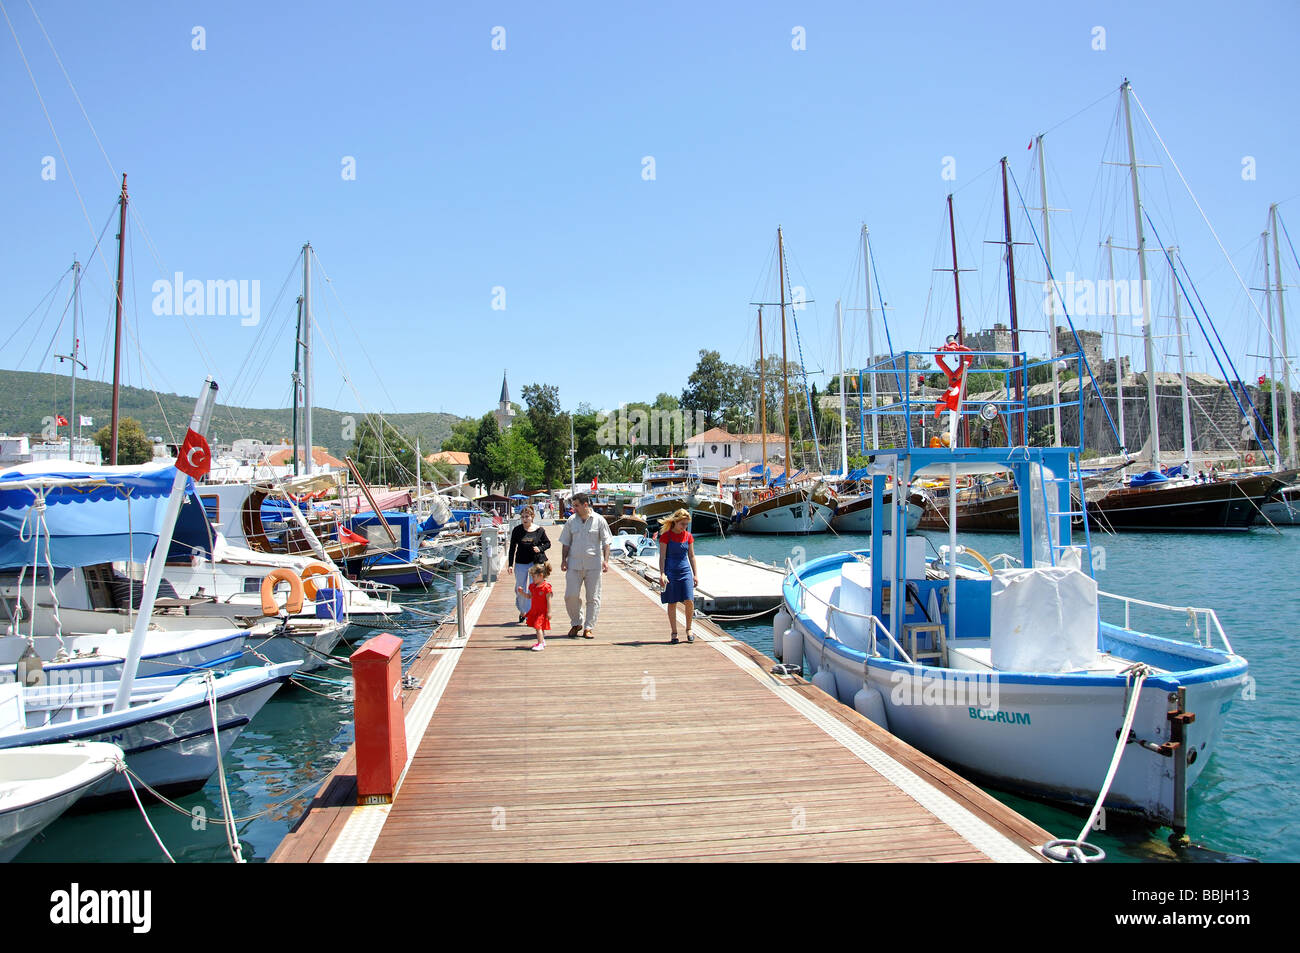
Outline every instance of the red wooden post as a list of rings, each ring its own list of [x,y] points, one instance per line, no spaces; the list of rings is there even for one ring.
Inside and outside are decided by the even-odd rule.
[[[357,762],[357,795],[359,804],[377,804],[390,803],[406,763],[405,725],[401,696],[402,685],[401,656],[402,641],[394,635],[383,633],[368,640],[350,658],[353,670],[355,739]]]

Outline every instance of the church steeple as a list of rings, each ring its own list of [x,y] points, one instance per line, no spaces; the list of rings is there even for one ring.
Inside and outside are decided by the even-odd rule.
[[[516,413],[511,405],[506,376],[506,372],[503,369],[503,379],[498,408],[493,412],[498,424],[499,430],[503,432],[510,428]]]

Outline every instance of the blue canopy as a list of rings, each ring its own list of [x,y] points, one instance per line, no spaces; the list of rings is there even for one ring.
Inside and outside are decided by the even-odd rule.
[[[0,568],[10,569],[48,562],[61,569],[114,561],[145,561],[157,543],[176,470],[169,464],[132,467],[100,467],[70,462],[44,461],[0,471]],[[39,526],[32,506],[41,491],[45,500],[44,527]]]
[[[1169,478],[1157,471],[1150,470],[1143,473],[1135,475],[1131,478],[1130,484],[1133,486],[1143,486],[1166,482]]]

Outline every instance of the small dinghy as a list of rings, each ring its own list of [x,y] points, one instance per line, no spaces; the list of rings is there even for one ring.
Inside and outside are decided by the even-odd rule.
[[[106,743],[66,743],[14,748],[0,751],[0,862],[8,862],[18,855],[30,841],[87,793],[98,786],[113,773],[124,752],[117,745]]]

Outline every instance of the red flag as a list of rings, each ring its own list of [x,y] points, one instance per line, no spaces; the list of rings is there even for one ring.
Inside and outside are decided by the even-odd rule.
[[[67,426],[69,422],[63,415],[57,415],[56,420],[56,426]]]
[[[1261,388],[1265,384],[1266,380],[1265,375],[1260,375],[1258,379],[1258,384]]]
[[[594,494],[594,493],[598,492],[598,476],[594,476],[590,486],[590,492]]]
[[[668,461],[668,468],[670,472],[675,471],[675,464],[673,455],[674,453],[674,448],[670,445],[670,455]]]
[[[197,480],[210,471],[211,455],[209,446],[203,435],[189,428],[178,453],[177,468]]]
[[[341,525],[338,527],[339,543],[355,543],[366,544],[369,542],[367,538],[348,530]]]

